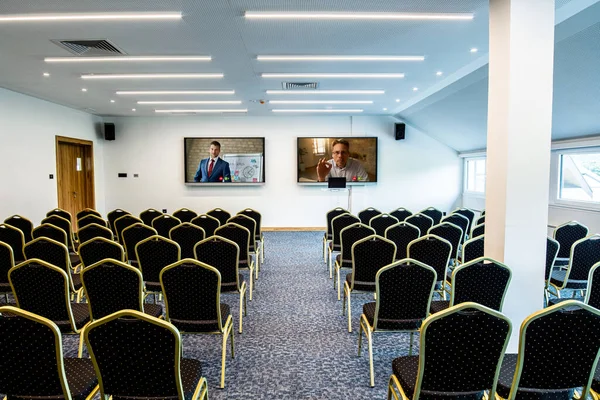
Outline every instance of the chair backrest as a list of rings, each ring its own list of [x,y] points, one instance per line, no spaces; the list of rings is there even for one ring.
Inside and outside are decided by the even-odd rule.
[[[596,263],[600,261],[600,234],[594,234],[575,242],[571,248],[571,253],[568,266],[566,279],[573,281],[586,281],[588,277],[591,267]]]
[[[54,321],[69,321],[71,327],[75,331],[75,325],[69,299],[70,290],[68,275],[60,268],[38,259],[32,259],[19,264],[9,271],[9,279],[17,305],[20,308]]]
[[[198,216],[198,214],[194,211],[186,208],[182,208],[172,213],[174,217],[179,219],[182,223],[187,222],[191,222],[192,219]]]
[[[434,226],[428,230],[428,234],[435,235],[444,239],[451,243],[452,245],[451,259],[458,259],[458,251],[464,235],[463,231],[460,227],[449,222],[443,222],[439,224]]]
[[[375,292],[375,280],[377,273],[381,268],[394,262],[396,253],[396,247],[393,242],[378,235],[371,235],[354,243],[351,250],[352,256],[352,278],[350,287],[353,291],[355,285],[373,287],[371,291]]]
[[[586,291],[586,295],[584,301],[587,304],[595,308],[600,309],[600,262],[597,263],[591,268],[588,279],[588,287]]]
[[[214,235],[214,231],[220,226],[220,222],[218,219],[206,214],[202,214],[191,220],[191,223],[203,229],[207,238]]]
[[[331,224],[333,219],[338,216],[346,213],[350,214],[350,212],[349,211],[345,209],[340,207],[336,207],[326,213],[326,220],[327,222],[326,231],[328,238],[330,238],[332,234],[332,228]]]
[[[250,240],[250,251],[254,251],[255,242],[256,234],[256,222],[251,218],[245,215],[241,214],[236,214],[229,219],[226,223],[235,223],[248,229],[251,235]]]
[[[391,215],[398,219],[402,223],[405,219],[413,214],[410,210],[409,210],[405,208],[401,207],[389,213]]]
[[[0,307],[0,364],[1,372],[0,377],[0,391],[10,398],[41,398],[56,398],[71,399],[70,389],[66,377],[62,348],[61,334],[57,326],[51,320],[27,311],[11,306]],[[3,312],[11,315],[10,317],[2,316]]]
[[[162,236],[169,239],[169,231],[173,228],[181,223],[181,221],[173,216],[168,214],[162,214],[154,219],[152,222],[152,227],[157,231],[158,235]]]
[[[160,280],[163,291],[166,310],[166,320],[172,323],[182,331],[197,331],[197,325],[203,325],[202,332],[223,331],[220,302],[221,275],[217,269],[207,264],[191,259],[184,259],[163,269],[160,275]],[[206,323],[199,324],[202,321]]]
[[[73,221],[72,217],[70,213],[70,212],[67,211],[63,209],[58,208],[54,208],[56,209],[51,210],[46,213],[46,217],[48,217],[56,215],[68,220],[71,224]]]
[[[463,264],[484,256],[484,244],[485,236],[481,235],[473,238],[465,242],[462,249],[461,260]]]
[[[556,227],[553,233],[553,238],[560,243],[560,249],[557,257],[562,258],[570,258],[571,248],[575,242],[586,237],[589,231],[588,227],[576,221],[570,221]]]
[[[473,210],[466,208],[462,207],[464,208],[458,208],[454,210],[451,214],[457,214],[461,215],[465,217],[469,220],[469,223],[466,231],[467,233],[471,232],[475,218],[475,213]]]
[[[216,208],[206,212],[206,214],[211,216],[219,220],[220,224],[221,225],[222,225],[226,224],[228,219],[231,218],[231,214],[228,212],[220,208]]]
[[[90,208],[86,208],[82,210],[78,212],[77,211],[76,218],[78,222],[81,219],[90,215],[93,215],[101,219],[102,219],[102,215],[96,210]]]
[[[368,207],[357,214],[357,216],[360,220],[361,223],[368,225],[371,219],[376,216],[382,214],[382,212],[372,207]]]
[[[261,214],[257,211],[250,208],[246,208],[246,209],[239,211],[238,214],[246,215],[247,216],[255,220],[256,226],[256,232],[255,232],[257,241],[261,236],[261,222],[262,218]]]
[[[145,210],[140,213],[139,217],[143,222],[146,225],[151,227],[152,225],[152,220],[157,217],[163,214],[161,211],[152,208],[148,208],[150,209]]]
[[[429,207],[419,212],[420,213],[430,217],[433,221],[433,225],[435,225],[439,224],[443,216],[443,212],[434,207]]]
[[[340,246],[340,233],[344,228],[356,223],[362,223],[359,218],[349,213],[345,213],[333,218],[331,223],[332,229],[332,245],[336,248]],[[368,222],[364,225],[368,226]]]
[[[147,238],[158,234],[156,230],[146,225],[141,222],[138,222],[123,229],[121,235],[123,239],[122,243],[125,250],[126,259],[129,261],[137,261],[135,251],[135,247],[138,243]]]
[[[425,235],[430,228],[434,225],[434,220],[430,217],[424,214],[418,213],[411,216],[407,217],[404,221],[419,228],[421,235]]]
[[[94,264],[105,259],[111,259],[122,262],[125,262],[125,253],[124,249],[120,244],[102,237],[96,237],[81,244],[79,248],[79,254],[81,262],[84,268]]]
[[[501,312],[502,310],[504,299],[510,283],[512,272],[507,266],[491,258],[482,257],[455,268],[452,274],[452,289],[450,301],[451,306],[466,302],[474,302]]]
[[[111,230],[104,226],[95,223],[86,226],[82,228],[78,231],[78,236],[80,244],[88,241],[97,237],[102,237],[112,241],[113,239],[113,234]]]
[[[452,244],[447,240],[435,235],[425,235],[409,243],[407,247],[407,257],[413,259],[430,266],[436,271],[438,281],[442,281],[445,280],[446,272],[451,257],[452,249]]]
[[[512,328],[510,320],[502,314],[479,304],[473,303],[463,303],[428,317],[421,327],[418,369],[414,393],[411,399],[418,400],[422,396],[427,398],[430,393],[443,392],[462,398],[475,398],[486,389],[494,394],[504,354]]]
[[[123,240],[122,233],[124,229],[128,227],[137,223],[143,223],[142,220],[130,214],[127,214],[120,217],[116,220],[114,222],[116,240],[123,245]]]
[[[142,272],[143,276],[145,282],[159,283],[159,278],[161,270],[167,266],[172,264],[180,260],[181,252],[179,245],[175,242],[162,236],[156,235],[143,240],[137,244],[135,250],[139,268]]]
[[[197,243],[194,248],[194,258],[199,261],[214,267],[218,270],[221,275],[221,287],[224,289],[235,288],[239,288],[239,274],[238,270],[239,260],[239,247],[234,241],[218,236],[212,236]]]
[[[101,226],[107,227],[108,225],[107,221],[100,217],[94,214],[90,214],[90,215],[85,216],[77,220],[77,230],[78,232],[83,228],[91,224],[97,224]]]
[[[164,321],[133,310],[123,310],[91,323],[85,331],[85,341],[97,374],[102,398],[107,398],[111,395],[115,398],[155,398],[184,399],[184,394],[180,367],[182,355],[181,335],[174,326]]]
[[[24,217],[19,215],[14,215],[4,220],[5,224],[9,225],[21,230],[24,236],[25,243],[26,243],[32,240],[32,236],[33,224],[31,221]]]
[[[69,252],[65,245],[54,240],[44,237],[36,238],[24,246],[24,252],[27,260],[34,259],[39,259],[59,268],[69,274],[71,265],[70,261]]]
[[[15,266],[13,252],[11,247],[7,244],[0,241],[0,284],[4,284],[9,283],[8,278],[8,273],[11,268]]]
[[[546,247],[546,252],[545,275],[545,280],[548,281],[550,277],[552,269],[555,263],[560,247],[560,243],[557,241],[547,236]]]
[[[239,262],[250,264],[250,258],[249,251],[250,247],[249,245],[251,233],[248,229],[239,225],[235,223],[228,223],[221,226],[215,230],[215,235],[228,239],[234,242],[238,245],[240,251],[239,256]]]
[[[115,226],[114,224],[116,220],[125,215],[131,214],[127,211],[117,208],[107,214],[107,219],[109,223],[109,228],[114,232],[112,233],[116,234]]]
[[[481,216],[477,218],[475,222],[475,226],[485,223],[485,215],[481,215]]]
[[[470,238],[471,237],[473,238],[479,236],[484,235],[485,231],[485,224],[483,223],[474,226],[471,232]]]
[[[51,224],[65,231],[67,238],[67,246],[70,251],[75,251],[74,246],[73,235],[73,231],[72,226],[70,221],[58,215],[50,215],[42,220],[40,224]]]
[[[143,282],[142,275],[138,269],[122,262],[111,259],[105,259],[83,269],[81,273],[81,278],[90,312],[90,318],[92,321],[106,316],[118,311],[126,309],[131,309],[139,311],[143,311]]]
[[[458,213],[454,213],[442,218],[441,223],[446,222],[451,223],[457,226],[461,229],[463,233],[463,237],[461,243],[465,241],[467,236],[470,231],[469,226],[470,228],[470,222],[468,218]]]
[[[374,330],[383,329],[399,320],[412,320],[416,322],[424,320],[429,314],[430,305],[437,278],[436,272],[432,267],[411,259],[404,259],[381,268],[376,275],[376,310],[374,316]]]
[[[401,222],[387,228],[384,236],[395,243],[397,248],[396,260],[401,260],[407,257],[407,248],[409,243],[420,237],[420,231],[418,227],[406,222]]]
[[[0,241],[5,243],[9,245],[12,249],[15,262],[16,263],[23,261],[25,258],[23,251],[23,248],[25,243],[24,236],[23,232],[19,229],[7,224],[0,224]]]
[[[567,300],[532,314],[524,320],[521,326],[517,363],[509,399],[521,398],[520,388],[547,389],[558,391],[583,387],[582,399],[587,398],[597,362],[600,345],[600,311],[590,306],[574,300]],[[566,399],[568,394],[564,393]]]
[[[369,221],[369,225],[375,230],[377,235],[381,236],[385,236],[385,232],[387,228],[393,225],[398,223],[400,221],[395,217],[394,217],[389,214],[383,213],[374,217]]]
[[[56,226],[49,223],[44,223],[34,229],[32,233],[32,239],[36,239],[42,237],[46,237],[68,246],[67,233],[62,229]]]
[[[485,209],[481,211],[480,216],[484,216],[486,213]]]
[[[369,236],[376,235],[375,230],[370,226],[357,222],[342,229],[340,233],[341,259],[341,264],[346,264],[351,267],[352,259],[352,247],[354,243]]]
[[[194,246],[199,242],[205,239],[205,233],[202,228],[188,222],[185,222],[172,228],[169,233],[169,238],[179,244],[181,251],[181,259],[186,258],[194,258]]]

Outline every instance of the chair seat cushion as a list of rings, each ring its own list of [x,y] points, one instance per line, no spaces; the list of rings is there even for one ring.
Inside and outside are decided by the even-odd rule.
[[[341,259],[341,254],[337,254],[335,259],[336,263],[343,269],[351,269],[352,267],[352,260]]]
[[[90,358],[64,358],[64,366],[67,380],[73,399],[81,400],[86,399],[98,383],[93,364]]]
[[[355,281],[354,284],[353,290],[357,291],[370,292],[375,292],[376,288],[375,282],[363,282]],[[351,287],[352,281],[352,273],[350,273],[346,275],[346,280],[349,286]]]
[[[144,306],[144,313],[148,315],[150,315],[157,318],[161,316],[162,316],[163,310],[161,305],[157,304],[145,303]]]
[[[446,309],[450,307],[449,306],[450,302],[448,301],[440,300],[442,301],[432,301],[430,307],[430,313],[433,314],[437,313]]]
[[[577,297],[573,298],[560,298],[562,299],[554,298],[549,300],[549,306],[555,305],[565,301],[572,300],[581,301],[579,302],[584,302],[584,298],[582,297]]]
[[[558,270],[554,269],[551,278],[551,283],[557,286],[562,286],[564,282],[567,270]],[[587,280],[574,280],[568,279],[565,288],[574,289],[583,289],[587,288]]]
[[[69,256],[70,261],[73,266],[77,265],[81,262],[80,259],[79,255],[75,253],[70,253]]]
[[[221,285],[221,292],[223,293],[238,292],[238,283],[236,282],[222,282]],[[242,274],[238,274],[238,280],[241,287],[242,282],[245,280],[243,275]]]
[[[421,325],[422,319],[415,319],[395,320],[378,318],[378,323],[377,330],[418,330]],[[376,307],[376,302],[371,302],[363,305],[363,313],[366,317],[370,325],[373,326],[374,322],[374,318]]]
[[[215,320],[203,320],[197,321],[176,319],[174,318],[170,318],[170,322],[177,327],[180,331],[185,332],[215,332],[219,330],[218,326],[218,322]],[[220,308],[222,323],[223,327],[227,319],[230,314],[230,308],[228,304],[220,303]]]
[[[76,274],[72,273],[71,276],[73,284],[74,287],[76,291],[82,288],[82,284],[80,274]]]
[[[148,292],[162,292],[162,288],[160,284],[160,282],[153,282],[145,281],[145,285],[147,293]]]

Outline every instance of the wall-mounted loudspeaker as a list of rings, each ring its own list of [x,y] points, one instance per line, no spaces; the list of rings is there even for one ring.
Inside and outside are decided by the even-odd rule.
[[[395,140],[401,140],[405,139],[405,131],[406,125],[403,123],[396,123],[395,126]]]
[[[115,140],[115,125],[112,123],[105,123],[104,126],[104,136],[105,140]]]

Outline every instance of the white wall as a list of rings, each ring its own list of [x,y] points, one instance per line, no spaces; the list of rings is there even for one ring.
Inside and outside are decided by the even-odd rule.
[[[107,210],[122,208],[136,214],[147,208],[166,209],[170,213],[181,207],[187,207],[201,213],[218,206],[234,213],[245,207],[255,208],[263,214],[263,227],[324,227],[324,216],[326,211],[338,205],[348,206],[348,198],[345,192],[330,192],[318,187],[297,185],[296,180],[296,137],[301,136],[378,136],[378,184],[352,188],[351,200],[352,212],[357,212],[370,205],[385,211],[390,211],[401,206],[417,211],[431,205],[446,211],[454,207],[460,192],[462,172],[462,164],[456,152],[415,129],[407,127],[406,140],[395,142],[393,135],[395,119],[387,117],[354,117],[351,124],[350,117],[187,117],[126,117],[110,119],[116,126],[116,141],[105,143],[104,154]],[[266,181],[265,186],[249,187],[208,187],[188,186],[184,185],[184,137],[201,137],[239,136],[265,137]],[[117,178],[119,172],[128,172],[128,178]],[[132,178],[136,172],[140,178]]]
[[[0,142],[2,151],[0,153],[0,180],[2,187],[0,191],[0,221],[14,214],[20,214],[30,219],[36,226],[44,218],[47,211],[57,206],[57,190],[55,136],[58,135],[94,141],[96,209],[104,213],[104,186],[103,143],[98,138],[99,126],[102,119],[89,114],[28,96],[0,88]],[[54,174],[55,179],[49,180],[49,174]]]

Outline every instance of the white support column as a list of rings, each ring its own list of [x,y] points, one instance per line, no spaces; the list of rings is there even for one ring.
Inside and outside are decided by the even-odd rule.
[[[488,109],[485,255],[506,263],[512,270],[512,279],[503,310],[513,323],[513,335],[508,351],[516,352],[520,325],[525,317],[543,307],[543,286],[547,229],[552,110],[555,0],[490,0],[490,48]]]

